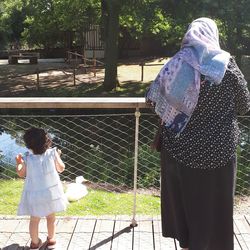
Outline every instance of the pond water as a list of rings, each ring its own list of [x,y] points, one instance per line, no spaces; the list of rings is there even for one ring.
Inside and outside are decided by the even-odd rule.
[[[0,152],[2,157],[2,161],[3,159],[5,163],[6,162],[13,164],[15,163],[15,157],[18,153],[22,153],[23,154],[29,150],[25,147],[24,147],[17,143],[16,138],[14,138],[9,134],[5,132],[3,132],[0,136]]]

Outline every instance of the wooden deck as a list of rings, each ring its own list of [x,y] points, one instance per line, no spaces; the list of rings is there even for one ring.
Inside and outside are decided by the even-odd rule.
[[[173,239],[169,239],[161,237],[161,224],[160,217],[137,217],[138,226],[134,228],[130,227],[130,218],[127,216],[117,216],[115,217],[81,217],[77,218],[73,217],[62,217],[57,219],[57,237],[58,243],[57,250],[95,250],[93,249],[105,250],[172,250],[180,249],[177,242],[175,243]],[[0,220],[0,246],[2,250],[28,250],[30,242],[28,230],[28,218],[2,217]],[[250,250],[250,216],[238,216],[234,218],[235,236],[235,250]],[[42,220],[40,226],[40,236],[42,240],[46,240],[46,225],[45,220]],[[44,246],[42,249],[45,250]]]

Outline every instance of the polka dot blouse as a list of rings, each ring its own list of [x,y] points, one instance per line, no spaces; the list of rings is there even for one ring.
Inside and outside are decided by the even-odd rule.
[[[229,160],[234,156],[239,139],[239,130],[237,122],[237,114],[245,114],[250,108],[250,101],[249,92],[247,88],[247,84],[241,72],[233,59],[231,59],[224,77],[220,85],[215,85],[207,81],[201,85],[201,90],[197,106],[188,124],[182,133],[178,137],[172,132],[165,128],[162,133],[163,142],[163,146],[168,152],[174,158],[185,166],[204,169],[217,168],[226,165]]]

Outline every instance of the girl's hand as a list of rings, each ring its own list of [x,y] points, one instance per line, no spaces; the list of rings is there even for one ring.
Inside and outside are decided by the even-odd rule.
[[[59,149],[57,149],[57,152],[60,157],[62,153],[63,152]]]
[[[19,154],[15,157],[16,161],[17,164],[21,164],[25,162],[24,161],[22,157],[22,154],[21,153]]]
[[[57,149],[56,154],[55,162],[56,170],[60,173],[62,173],[64,170],[65,169],[65,165],[61,159],[61,157],[60,157],[62,153],[61,150]]]
[[[16,161],[16,171],[19,177],[20,177],[24,178],[26,175],[26,167],[24,161],[22,157],[22,154],[19,154],[15,157]]]

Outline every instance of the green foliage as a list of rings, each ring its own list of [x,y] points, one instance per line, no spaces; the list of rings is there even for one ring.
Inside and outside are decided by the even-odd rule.
[[[32,11],[27,16],[25,21],[26,27],[23,34],[25,40],[30,44],[42,45],[47,48],[58,46],[62,46],[65,39],[65,33],[66,31],[66,36],[70,36],[72,32],[78,32],[81,37],[82,33],[87,26],[91,23],[95,23],[98,15],[98,1],[94,0],[84,0],[86,1],[78,0],[71,1],[67,0],[52,0],[48,1],[40,0],[30,1],[29,7]],[[73,38],[73,41],[70,41],[70,43],[74,43],[76,38]]]
[[[159,189],[160,181],[159,183],[160,177],[160,157],[158,152],[152,150],[149,145],[145,144],[139,148],[139,166],[138,185],[141,187],[145,188],[154,187],[158,187]]]
[[[64,45],[65,36],[64,32],[70,32],[65,35],[69,36],[71,32],[76,32],[79,37],[85,28],[91,23],[96,23],[100,14],[100,2],[97,0],[76,0],[72,1],[66,0],[4,0],[0,4],[0,13],[3,13],[0,18],[0,40],[8,40],[9,42],[13,42],[22,40],[23,45],[27,44],[31,46],[37,46],[46,48]],[[70,43],[74,43],[77,38],[76,35]]]
[[[109,151],[114,153],[114,151],[109,149],[102,149],[95,145],[91,144],[89,149],[84,156],[84,162],[79,157],[79,161],[81,161],[81,167],[79,164],[79,174],[82,174],[83,170],[85,178],[94,182],[101,182],[113,184],[118,186],[122,184],[128,187],[133,187],[134,166],[134,162],[133,151],[121,152],[116,156],[112,155],[109,160]],[[144,188],[155,187],[159,187],[160,171],[159,153],[153,152],[148,145],[143,145],[139,147],[139,155],[138,178],[138,183],[139,187]],[[72,170],[70,170],[70,162],[67,162],[68,167],[68,171],[71,175],[72,171],[76,177],[78,175],[77,171],[76,162],[78,162],[77,156],[80,152],[75,155],[74,160],[74,166]]]
[[[217,20],[222,40],[222,45],[232,53],[238,55],[244,53],[249,53],[250,31],[249,27],[250,19],[250,2],[247,0],[212,1],[212,0],[201,1],[189,0],[182,1],[164,0],[146,0],[134,1],[136,0],[124,1],[119,0],[115,1],[119,7],[118,12],[121,30],[125,30],[133,37],[137,39],[145,38],[149,37],[161,41],[163,46],[178,48],[183,35],[188,25],[192,20],[201,16],[207,16]],[[101,19],[101,0],[2,0],[0,3],[0,43],[2,48],[8,43],[21,42],[25,45],[44,47],[69,46],[80,45],[83,43],[82,32],[91,23],[100,23]]]
[[[0,2],[0,41],[3,47],[5,46],[7,42],[16,43],[18,43],[21,38],[21,33],[23,32],[24,28],[24,22],[26,15],[26,11],[27,9],[25,4],[25,0],[18,0],[6,1],[6,0]]]
[[[165,44],[172,40],[172,30],[174,26],[174,22],[171,16],[166,14],[163,9],[160,8],[158,0],[152,1],[144,1],[140,4],[140,8],[136,8],[132,5],[124,5],[122,11],[120,18],[120,22],[121,26],[126,28],[130,32],[132,36],[136,38],[147,37],[155,37],[160,40]]]

